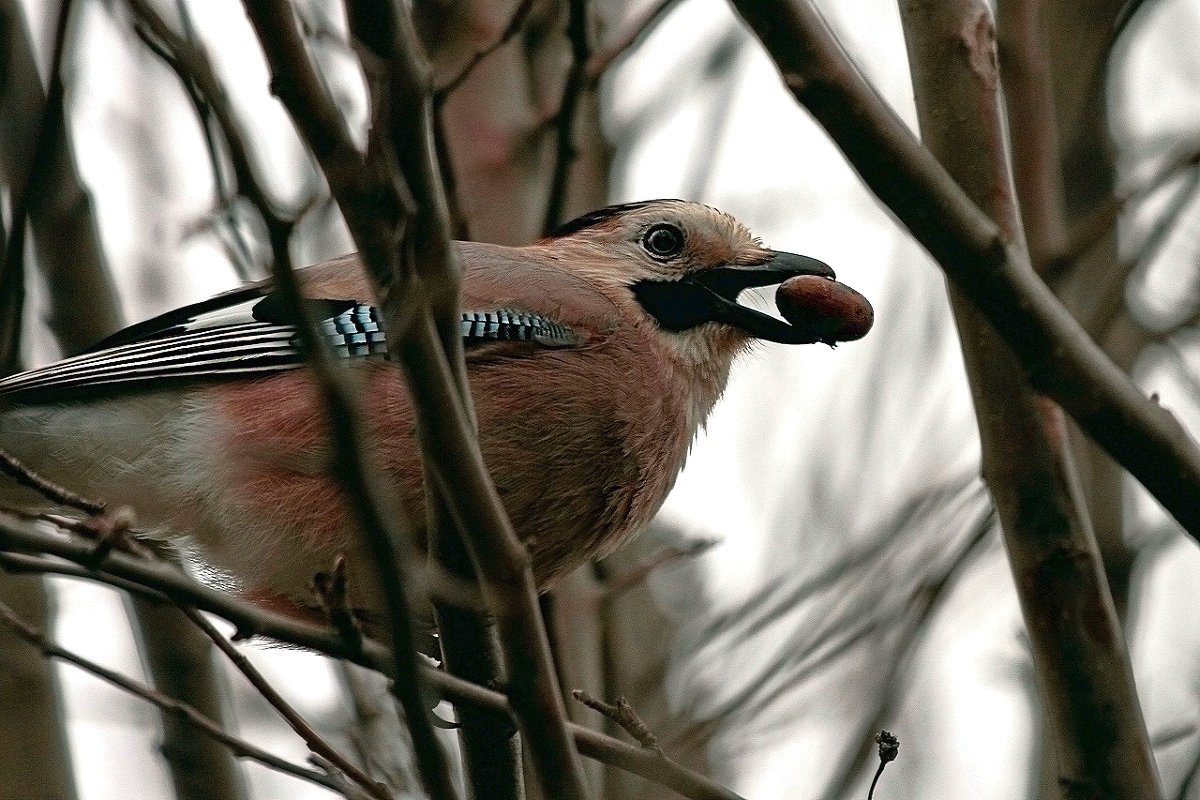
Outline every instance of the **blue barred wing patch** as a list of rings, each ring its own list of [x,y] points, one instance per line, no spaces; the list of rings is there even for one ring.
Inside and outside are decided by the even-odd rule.
[[[477,312],[466,312],[462,314],[461,328],[464,345],[494,341],[529,341],[550,347],[561,347],[579,344],[582,338],[568,327],[538,315],[527,314],[506,309],[493,311]]]

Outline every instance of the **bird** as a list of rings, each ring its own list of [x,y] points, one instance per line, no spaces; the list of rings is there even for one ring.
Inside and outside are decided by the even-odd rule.
[[[820,260],[767,248],[733,217],[704,205],[672,199],[612,205],[583,215],[526,247],[455,241],[462,271],[460,328],[482,455],[516,532],[528,548],[536,584],[543,590],[589,559],[603,555],[647,525],[665,500],[701,427],[724,390],[734,359],[758,340],[790,344],[829,342],[838,307],[822,300],[798,325],[737,303],[741,291],[803,277],[790,302],[803,307],[806,283],[820,277],[822,297],[841,287],[856,310],[866,304]],[[321,399],[280,291],[265,280],[133,325],[81,354],[0,380],[0,447],[48,478],[88,496],[132,507],[152,536],[186,537],[212,575],[258,603],[300,613],[316,608],[311,581],[339,557],[347,565],[353,609],[384,608],[372,562],[359,542],[336,478]],[[308,310],[328,348],[346,365],[363,401],[366,432],[378,471],[395,489],[419,540],[423,542],[423,482],[411,400],[387,350],[383,322],[356,254],[296,271]],[[27,507],[38,502],[28,490],[0,481],[0,507]]]

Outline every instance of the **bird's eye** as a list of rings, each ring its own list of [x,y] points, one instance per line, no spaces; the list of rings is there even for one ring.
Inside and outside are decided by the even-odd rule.
[[[655,258],[669,258],[677,255],[683,250],[684,244],[683,232],[674,225],[664,223],[653,226],[645,234],[642,241],[644,248]]]

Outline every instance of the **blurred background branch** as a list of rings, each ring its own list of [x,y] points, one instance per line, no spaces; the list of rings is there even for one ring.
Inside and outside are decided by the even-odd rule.
[[[1023,755],[1038,737],[1029,650],[999,551],[989,498],[976,488],[979,456],[941,281],[771,79],[772,66],[725,4],[711,0],[416,2],[409,19],[400,3],[271,2],[274,9],[317,115],[304,137],[267,93],[268,76],[239,4],[148,1],[0,2],[0,160],[7,260],[0,274],[0,343],[7,369],[83,349],[130,320],[266,273],[337,254],[359,242],[430,411],[455,410],[422,423],[440,460],[428,479],[437,566],[406,565],[403,591],[450,600],[439,611],[449,675],[421,667],[403,622],[390,649],[256,608],[211,587],[225,585],[180,551],[184,571],[115,552],[95,566],[94,545],[3,519],[0,563],[24,582],[39,570],[56,576],[3,598],[48,636],[80,636],[75,597],[82,576],[140,597],[145,663],[114,655],[130,675],[146,666],[158,688],[256,743],[262,730],[295,763],[306,753],[240,685],[228,697],[207,645],[162,601],[180,599],[231,619],[241,636],[269,635],[407,679],[406,722],[420,724],[439,693],[456,704],[468,791],[477,797],[539,796],[538,781],[525,786],[506,696],[512,664],[527,756],[564,784],[545,793],[627,799],[658,796],[664,784],[690,797],[866,796],[874,732],[899,729],[907,751],[879,792],[901,796],[1033,797],[1039,790]],[[1147,26],[1193,19],[1181,4],[1017,2],[1000,4],[998,28],[1021,225],[988,205],[998,197],[951,168],[964,195],[879,97],[913,120],[895,4],[737,4],[754,23],[761,17],[787,83],[930,250],[975,283],[975,297],[1022,354],[1038,388],[1053,392],[1194,529],[1196,461],[1189,437],[1123,377],[1163,396],[1183,427],[1195,427],[1195,319],[1196,131],[1124,121],[1129,96],[1157,96],[1140,49]],[[446,256],[450,234],[515,245],[604,202],[675,194],[730,210],[776,245],[811,252],[867,284],[883,327],[870,339],[829,354],[755,354],[697,446],[664,523],[542,598],[557,663],[545,659],[531,593],[522,588],[521,619],[502,618],[504,657],[471,589],[480,525],[505,532],[470,447],[471,417],[459,371],[456,267]],[[1152,743],[1168,795],[1188,798],[1200,743],[1186,719],[1198,707],[1186,578],[1200,569],[1169,518],[1126,480],[1119,464],[1072,428],[1069,443],[1091,519],[1118,608],[1127,619]],[[13,741],[3,790],[25,799],[36,781],[48,797],[108,796],[101,774],[125,740],[94,726],[67,677],[14,643],[0,670],[23,682],[2,716],[46,736]],[[376,672],[324,679],[290,666],[280,687],[333,749],[358,754],[367,773],[401,797],[416,786],[413,747]],[[161,721],[120,710],[108,699],[102,722],[153,739],[161,728],[176,757],[157,779],[150,758],[136,776],[165,796],[278,796],[275,784],[166,712]],[[559,682],[607,699],[625,694],[677,764],[564,721],[611,724],[575,704],[563,709]],[[960,132],[937,158],[985,161]],[[36,615],[47,586],[72,612],[61,621]],[[982,765],[955,741],[978,741],[984,720],[993,751]],[[574,773],[573,749],[621,766]],[[1023,446],[1010,472],[1045,489]],[[473,462],[466,511],[448,479]],[[491,599],[521,585],[518,554]],[[359,792],[321,761],[330,792]],[[1108,356],[1103,362],[1062,311],[1068,310]],[[256,664],[301,653],[250,648]],[[285,100],[298,86],[291,70],[272,86]],[[1031,262],[1060,300],[1019,273]],[[452,739],[423,731],[426,757]],[[1192,64],[1191,54],[1166,48],[1161,63]],[[383,503],[363,508],[392,529]],[[918,106],[937,100],[917,77]],[[459,791],[452,780],[433,779],[443,797]],[[333,385],[329,407],[353,406]],[[1149,788],[1145,759],[1132,781]],[[1165,104],[1190,109],[1186,91]],[[443,773],[459,769],[450,747]]]

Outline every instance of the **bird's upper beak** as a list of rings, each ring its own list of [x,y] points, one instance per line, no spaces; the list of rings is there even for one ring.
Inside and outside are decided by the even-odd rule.
[[[643,306],[654,316],[661,326],[669,330],[680,331],[708,322],[721,322],[742,330],[755,337],[779,343],[796,344],[813,343],[824,339],[820,332],[793,325],[737,303],[737,297],[744,289],[776,285],[796,276],[809,275],[835,279],[835,273],[829,266],[816,259],[786,252],[772,251],[772,257],[764,263],[750,266],[730,265],[703,270],[675,281],[642,281],[632,286],[635,294]]]

